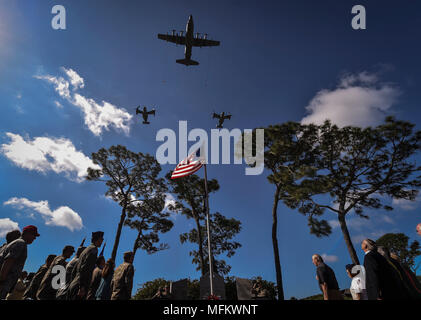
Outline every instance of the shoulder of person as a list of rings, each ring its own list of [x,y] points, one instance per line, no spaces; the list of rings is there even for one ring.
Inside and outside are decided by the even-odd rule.
[[[27,245],[25,241],[23,239],[19,238],[20,239],[15,240],[9,244],[5,250],[6,253],[6,251],[8,252],[18,250],[16,251],[25,250],[27,246]]]
[[[8,247],[19,246],[26,246],[26,242],[21,238],[19,238],[13,241],[9,244],[8,243]]]

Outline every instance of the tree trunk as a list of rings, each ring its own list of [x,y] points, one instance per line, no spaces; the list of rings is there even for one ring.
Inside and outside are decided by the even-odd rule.
[[[277,186],[274,199],[274,203],[272,213],[273,220],[272,231],[272,238],[274,254],[276,274],[277,286],[278,296],[278,300],[284,300],[284,294],[283,290],[282,277],[279,253],[277,235],[277,210],[279,199],[280,188]]]
[[[143,233],[139,232],[136,239],[134,243],[133,249],[132,253],[133,251],[133,260],[136,254],[136,252],[139,247],[138,243],[142,234]]]
[[[352,243],[348,229],[346,225],[345,214],[339,212],[338,217],[338,218],[345,242],[350,255],[351,259],[354,264],[359,265],[359,260],[354,247]]]
[[[117,251],[121,234],[122,227],[126,217],[126,209],[127,208],[123,207],[121,216],[120,221],[118,225],[117,231],[113,248],[112,252],[111,259],[115,262]]]
[[[205,266],[204,262],[203,249],[203,240],[201,232],[200,222],[198,218],[197,219],[195,214],[194,216],[194,220],[195,218],[198,234],[198,238],[199,244],[198,242],[199,248],[200,267],[202,275],[202,277],[205,273],[204,266]]]

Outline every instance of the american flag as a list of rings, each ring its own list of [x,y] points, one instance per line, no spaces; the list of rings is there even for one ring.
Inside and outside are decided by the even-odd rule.
[[[200,169],[206,161],[204,156],[201,156],[200,153],[201,148],[198,149],[198,150],[192,153],[178,164],[172,174],[171,179],[179,178],[182,177],[190,175],[194,173]]]

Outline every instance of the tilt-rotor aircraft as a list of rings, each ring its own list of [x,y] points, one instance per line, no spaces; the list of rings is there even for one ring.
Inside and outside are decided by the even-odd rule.
[[[226,119],[231,120],[232,115],[224,112],[220,113],[222,114],[213,113],[213,119],[217,118],[218,120],[218,125],[215,127],[219,128],[223,128],[223,124]]]
[[[190,14],[186,27],[186,34],[187,35],[183,36],[183,30],[177,35],[173,29],[172,35],[164,34],[158,34],[159,39],[171,42],[182,45],[185,45],[185,58],[176,60],[177,63],[183,64],[187,66],[192,65],[199,65],[199,62],[191,60],[192,48],[193,46],[197,47],[214,46],[219,46],[220,43],[221,42],[207,39],[207,34],[204,34],[204,38],[201,38],[199,33],[196,33],[196,37],[194,37],[194,27],[193,18]]]
[[[148,111],[145,105],[141,111],[139,105],[136,109],[136,115],[138,114],[142,114],[143,120],[143,124],[150,124],[150,122],[148,122],[148,117],[150,114],[155,116],[155,109]]]

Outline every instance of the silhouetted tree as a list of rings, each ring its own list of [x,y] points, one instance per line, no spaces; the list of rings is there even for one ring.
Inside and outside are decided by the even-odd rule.
[[[317,217],[322,215],[326,209],[336,213],[351,258],[354,264],[360,264],[346,224],[346,215],[353,210],[357,216],[368,219],[364,213],[364,209],[379,209],[392,210],[385,196],[396,199],[415,200],[421,183],[420,168],[412,158],[421,148],[421,131],[413,132],[414,125],[408,122],[396,120],[392,117],[387,117],[385,123],[374,128],[345,127],[339,128],[328,121],[318,127],[318,138],[311,153],[314,158],[312,162],[313,169],[308,171],[303,179],[294,181],[286,188],[284,200],[285,204],[292,208],[298,208],[300,212],[309,216],[311,228],[317,228],[322,227],[322,235],[330,234],[330,229],[325,220],[319,221]],[[320,195],[329,195],[333,204],[326,202],[326,198]]]
[[[134,242],[133,251],[135,256],[137,249],[140,248],[150,254],[169,248],[168,244],[163,243],[156,245],[160,240],[159,237],[159,233],[167,233],[173,226],[173,222],[168,219],[170,213],[164,212],[165,204],[165,191],[167,190],[163,179],[160,179],[155,186],[155,193],[150,198],[143,201],[136,202],[127,210],[127,217],[124,224],[133,229],[137,230],[138,234]]]
[[[143,283],[136,293],[133,298],[135,300],[149,300],[153,298],[157,292],[160,287],[170,287],[171,281],[159,278],[154,280]],[[187,278],[187,300],[200,300],[200,282],[196,279],[192,280]]]
[[[151,281],[148,281],[142,284],[133,297],[134,300],[149,300],[153,298],[157,292],[160,287],[165,287],[170,285],[170,281],[168,281],[162,278],[158,278]]]
[[[204,180],[193,174],[185,177],[175,179],[171,179],[171,171],[166,175],[170,188],[170,192],[175,195],[177,199],[174,204],[170,204],[168,207],[169,210],[183,214],[189,219],[191,218],[195,221],[198,240],[198,252],[199,266],[203,276],[205,274],[204,269],[205,261],[204,263],[203,242],[203,227],[201,223],[206,217],[206,213],[204,205],[205,197],[205,189]],[[208,181],[208,190],[209,194],[220,189],[217,180],[213,179]]]
[[[108,189],[105,195],[118,203],[122,208],[111,257],[115,261],[122,228],[128,212],[136,212],[136,207],[140,202],[152,203],[156,193],[160,194],[164,191],[162,178],[158,178],[161,168],[160,164],[150,154],[136,153],[130,151],[124,146],[119,145],[112,146],[108,149],[102,148],[97,152],[92,154],[92,161],[101,167],[101,169],[88,168],[88,172],[87,179],[93,181],[104,181]]]
[[[219,255],[224,254],[228,257],[232,257],[237,249],[242,246],[240,243],[233,241],[229,241],[233,238],[241,231],[241,222],[233,218],[229,219],[217,212],[217,213],[210,215],[210,224],[211,246],[214,271],[220,274],[224,275],[228,274],[231,268],[224,260],[219,260],[215,258]],[[202,244],[204,260],[204,271],[205,273],[209,271],[209,266],[208,241],[206,228],[201,227],[202,235],[200,238],[203,242]],[[196,229],[193,229],[189,232],[180,235],[181,244],[187,241],[193,243],[198,243],[199,237]],[[193,258],[192,262],[198,265],[197,270],[201,270],[200,258],[199,251],[194,250],[189,253]]]
[[[287,199],[289,195],[287,191],[288,187],[296,181],[300,179],[310,170],[314,160],[313,150],[317,138],[317,130],[315,126],[305,126],[298,123],[289,122],[284,124],[271,126],[259,129],[264,129],[264,165],[270,172],[267,178],[269,182],[275,186],[274,197],[272,211],[272,241],[276,274],[277,288],[277,295],[279,300],[284,300],[281,265],[280,262],[277,235],[278,221],[277,212],[279,201]],[[238,144],[242,144],[241,153],[237,151],[236,156],[243,157],[252,167],[256,165],[247,155],[256,155],[260,152],[256,146],[256,139],[251,139],[255,134],[256,128],[251,135],[244,134]],[[318,235],[323,235],[330,231],[330,226],[326,223],[316,224],[310,215],[309,222],[313,232]]]

